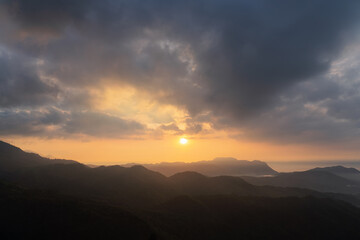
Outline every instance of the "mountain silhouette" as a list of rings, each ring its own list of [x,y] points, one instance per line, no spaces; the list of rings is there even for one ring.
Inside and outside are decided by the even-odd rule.
[[[322,168],[318,167],[307,171],[323,171],[332,173],[336,175],[347,179],[353,181],[360,183],[360,171],[355,168],[349,168],[342,166],[332,166],[330,167],[324,167]]]
[[[339,165],[338,166],[322,167],[318,167],[313,169],[307,170],[310,171],[324,171],[333,173],[337,175],[355,174],[360,174],[360,171],[355,168],[349,168]]]
[[[229,176],[209,177],[203,175],[195,172],[189,172],[179,173],[169,177],[164,176],[161,174],[147,169],[141,166],[135,166],[127,168],[119,166],[114,166],[91,168],[81,164],[56,164],[52,165],[47,165],[14,172],[10,177],[5,178],[6,180],[23,187],[31,189],[39,189],[46,190],[68,195],[99,201],[105,201],[119,206],[123,206],[131,208],[142,208],[163,202],[179,195],[194,195],[235,194],[241,196],[253,196],[282,197],[295,196],[299,197],[314,196],[325,198],[329,197],[329,195],[310,190],[297,188],[288,188],[269,186],[255,186],[246,182],[242,178]],[[333,198],[338,198],[360,206],[360,199],[334,195]]]
[[[25,152],[19,148],[2,141],[0,141],[0,171],[4,171],[2,172],[17,170],[21,168],[33,167],[38,166],[57,164],[73,164],[78,162],[70,160],[54,159],[50,159],[42,157],[38,154]]]
[[[5,175],[0,173],[0,178],[28,189],[38,189],[47,190],[63,194],[99,201],[104,201],[111,202],[112,204],[135,208],[148,206],[168,200],[179,195],[195,195],[204,194],[208,195],[217,194],[236,194],[240,196],[253,196],[282,197],[293,196],[302,197],[306,196],[329,197],[329,195],[306,189],[304,185],[289,185],[288,189],[280,184],[266,184],[272,186],[255,186],[243,180],[243,178],[231,176],[225,176],[209,177],[196,172],[188,172],[178,173],[172,176],[167,177],[157,172],[149,170],[143,166],[135,165],[131,167],[116,166],[102,166],[94,168],[72,161],[62,161],[56,164],[56,161],[35,155],[41,159],[42,164],[33,164],[31,168],[29,164],[24,164],[28,167],[23,167],[19,164],[12,171],[8,170]],[[353,198],[349,196],[339,195],[332,195],[332,197],[344,200],[360,206],[359,199]],[[32,162],[32,158],[34,154],[24,152],[16,147],[17,154],[23,157],[23,162],[28,159]],[[321,174],[329,175],[332,173],[318,172]],[[279,175],[270,179],[278,179],[282,174]],[[0,153],[0,159],[5,159],[1,152]],[[347,182],[348,180],[339,177],[335,176]],[[310,172],[306,174],[315,175]],[[266,178],[255,178],[259,180]],[[262,184],[254,183],[258,185]]]
[[[311,197],[299,198],[275,198],[253,197],[242,197],[234,195],[207,195],[205,196],[180,196],[155,207],[148,212],[155,228],[160,229],[165,236],[174,235],[179,239],[246,239],[284,239],[297,240],[308,239],[313,240],[324,239],[358,239],[360,235],[358,228],[360,221],[360,209],[347,204],[329,199],[320,199]]]
[[[248,182],[246,177],[228,176],[209,176],[193,171],[187,171],[168,176],[139,165],[129,167],[119,166],[107,166],[91,167],[72,161],[47,159],[32,153],[27,153],[18,148],[1,142],[0,157],[0,208],[2,215],[0,234],[0,239],[22,239],[26,238],[53,239],[187,239],[358,239],[360,235],[358,228],[360,221],[360,201],[357,196],[340,193],[324,193],[305,188],[270,186],[258,186]],[[313,171],[285,174],[279,174],[269,179],[277,179],[290,176],[289,185],[296,185],[290,181],[297,173],[299,181],[309,174],[308,184],[313,183],[320,179],[342,181],[351,181],[330,172]],[[248,179],[268,179],[261,177],[253,178]]]
[[[105,239],[150,239],[156,233],[147,223],[136,216],[122,209],[104,205],[95,202],[87,201],[80,201],[79,199],[66,197],[41,191],[32,191],[26,190],[7,184],[0,182],[0,209],[1,213],[0,226],[0,239]]]
[[[326,192],[342,193],[349,194],[353,194],[357,195],[360,194],[360,182],[355,181],[355,179],[358,175],[356,169],[349,169],[342,167],[331,167],[327,168],[317,168],[306,171],[299,172],[281,173],[275,176],[271,177],[241,177],[250,183],[257,185],[267,185],[285,187],[294,187],[312,189],[317,191]]]
[[[294,197],[278,198],[239,196],[233,194],[211,195],[180,195],[163,202],[141,210],[129,211],[117,206],[109,205],[103,202],[95,202],[83,199],[60,195],[53,192],[26,190],[0,181],[0,208],[2,215],[0,233],[0,239],[145,239],[149,240],[160,239],[166,240],[177,239],[292,239],[358,239],[360,235],[358,228],[360,221],[360,209],[344,202],[325,198],[304,197],[302,198]]]
[[[200,173],[207,176],[219,176],[223,175],[234,176],[258,176],[273,175],[278,173],[270,167],[264,162],[256,160],[252,161],[242,160],[238,160],[234,158],[216,158],[210,161],[202,161],[186,163],[182,162],[165,162],[154,164],[141,164],[151,170],[159,172],[167,176],[170,176],[180,172],[193,171]],[[137,165],[136,163],[123,165],[129,167],[127,166]]]

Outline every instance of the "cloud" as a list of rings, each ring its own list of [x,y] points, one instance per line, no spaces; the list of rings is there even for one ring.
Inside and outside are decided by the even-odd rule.
[[[0,113],[0,135],[5,136],[19,135],[22,136],[43,136],[48,135],[50,138],[53,134],[52,129],[48,129],[52,126],[56,126],[65,120],[63,115],[59,112],[54,110],[46,111],[38,111],[16,110],[2,110]]]
[[[85,136],[92,137],[123,138],[130,138],[136,136],[140,136],[146,133],[146,127],[135,121],[123,119],[118,117],[112,116],[97,112],[64,112],[57,109],[43,109],[39,110],[15,110],[6,110],[0,111],[0,135],[5,136],[38,136],[48,138],[73,138]]]
[[[45,81],[47,79],[42,79],[37,71],[37,64],[35,60],[16,54],[10,53],[4,49],[0,49],[0,86],[1,84],[0,93],[0,107],[25,106],[27,105],[34,106],[46,104],[50,102],[55,102],[59,91],[58,87],[55,85]]]
[[[141,124],[135,121],[122,119],[118,117],[106,115],[101,113],[91,112],[82,112],[80,113],[73,113],[63,128],[67,133],[76,134],[82,134],[90,136],[101,137],[121,138],[125,136],[132,136],[142,134],[145,132],[146,128]]]
[[[6,83],[6,89],[0,98],[2,108],[45,105],[58,108],[69,113],[73,120],[60,129],[68,134],[77,133],[113,137],[111,129],[128,134],[147,128],[135,121],[113,118],[109,112],[80,114],[92,111],[93,95],[88,92],[93,89],[100,91],[105,87],[129,85],[148,94],[160,104],[170,104],[186,111],[192,121],[186,121],[185,133],[196,134],[203,132],[205,123],[217,128],[257,129],[253,135],[266,136],[275,134],[295,137],[317,131],[322,136],[330,135],[337,129],[345,134],[356,125],[352,120],[358,116],[343,106],[354,105],[358,102],[356,93],[352,99],[344,99],[344,84],[331,80],[327,75],[344,48],[354,40],[355,28],[359,26],[359,2],[352,0],[339,1],[333,0],[305,1],[271,0],[241,0],[162,1],[158,0],[142,1],[138,0],[126,1],[105,0],[101,1],[39,0],[31,1],[21,0],[7,1],[0,4],[6,24],[11,25],[11,32],[0,33],[0,42],[7,51],[25,56],[14,59],[2,57],[8,73],[1,75],[1,81]],[[348,127],[333,128],[347,125],[339,122],[340,117],[352,122]],[[163,125],[162,130],[180,131],[173,126]],[[31,63],[35,58],[43,63],[39,65]],[[22,91],[21,86],[29,86],[27,91]],[[10,68],[15,64],[20,64],[15,68]],[[281,126],[288,126],[286,130]]]
[[[169,131],[173,131],[177,133],[181,133],[182,131],[180,129],[175,123],[170,123],[172,124],[166,124],[168,125],[162,124],[159,128],[162,130]]]
[[[360,137],[360,114],[359,110],[360,100],[360,71],[360,52],[357,45],[348,47],[348,48],[337,61],[333,63],[328,73],[320,77],[299,83],[278,96],[273,108],[264,111],[256,118],[242,125],[243,129],[247,129],[243,135],[238,137],[243,137],[279,141],[283,143],[307,143],[307,144],[335,142],[342,145],[347,144],[352,141],[358,141]]]

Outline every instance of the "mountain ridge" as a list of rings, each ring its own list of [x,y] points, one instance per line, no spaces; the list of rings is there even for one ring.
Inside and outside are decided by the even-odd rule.
[[[259,177],[243,176],[242,178],[251,183],[257,185],[267,185],[285,187],[295,187],[311,189],[316,191],[327,192],[341,193],[359,195],[360,197],[360,172],[354,168],[348,168],[341,166],[332,166],[334,167],[318,168],[314,168],[309,170],[303,171],[280,173],[272,177]]]
[[[275,239],[337,239],[341,237],[357,239],[360,235],[356,228],[360,223],[360,200],[352,195],[319,192],[307,189],[270,186],[256,186],[237,176],[208,176],[192,171],[177,173],[168,177],[160,173],[138,165],[127,167],[117,165],[92,168],[77,162],[69,162],[53,164],[33,162],[32,154],[10,147],[10,151],[20,152],[24,161],[29,160],[31,164],[26,167],[21,166],[21,161],[17,161],[16,168],[8,168],[7,174],[0,173],[0,209],[3,217],[0,222],[5,228],[0,230],[0,237],[5,235],[5,239],[24,239],[28,236],[39,236],[49,239],[53,234],[58,239],[71,238],[68,234],[80,239],[112,239],[116,237],[128,239],[161,240],[206,239],[262,239],[271,236]],[[4,164],[10,161],[5,159],[7,155],[0,151],[0,161]],[[4,185],[1,181],[5,181],[12,185]],[[60,236],[55,233],[62,229]],[[332,219],[339,219],[340,224]],[[333,173],[321,172],[324,175]]]
[[[167,176],[170,176],[180,172],[190,171],[194,171],[209,176],[218,176],[222,175],[237,176],[241,176],[245,175],[256,176],[273,175],[279,173],[271,168],[267,163],[257,160],[247,161],[249,160],[239,160],[235,158],[227,157],[218,157],[211,160],[206,160],[194,162],[165,162],[150,164],[140,164],[151,170],[157,171]],[[122,165],[127,167],[139,164],[135,163],[129,163]]]
[[[19,148],[3,141],[0,141],[0,167],[1,171],[8,171],[15,170],[21,168],[40,166],[46,165],[59,164],[74,164],[76,163],[81,164],[76,161],[72,160],[56,159],[51,159],[43,157],[38,154],[34,153],[26,152]]]
[[[115,204],[125,205],[131,207],[136,207],[155,204],[161,202],[179,195],[188,194],[192,195],[197,194],[203,194],[207,195],[216,194],[235,194],[241,196],[255,196],[278,197],[294,196],[301,197],[310,195],[320,197],[329,197],[329,195],[311,190],[299,188],[278,186],[260,186],[254,185],[246,179],[234,176],[219,176],[211,177],[194,171],[178,173],[168,177],[160,173],[138,165],[127,167],[117,165],[109,166],[101,166],[93,168],[77,162],[65,162],[66,164],[61,163],[55,164],[36,164],[31,167],[20,167],[12,171],[8,170],[7,175],[0,171],[0,177],[17,185],[32,189],[41,189],[55,191],[60,193],[93,199],[100,201],[109,201]],[[349,196],[337,195],[331,197],[342,199],[360,206],[360,201]],[[0,151],[0,162],[4,159]],[[32,156],[32,154],[23,152],[23,154]],[[49,162],[53,161],[48,159]]]

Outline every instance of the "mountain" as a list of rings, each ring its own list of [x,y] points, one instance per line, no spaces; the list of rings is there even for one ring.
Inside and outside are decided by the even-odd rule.
[[[25,152],[19,148],[2,141],[0,141],[0,171],[4,172],[16,170],[20,168],[26,168],[31,167],[48,165],[57,164],[73,164],[78,162],[70,160],[54,159],[50,159],[39,156],[38,154]]]
[[[358,228],[360,221],[360,201],[356,196],[336,193],[323,193],[311,190],[291,187],[256,186],[237,176],[206,176],[197,172],[189,171],[175,174],[168,177],[139,165],[129,167],[111,166],[90,167],[76,162],[60,161],[59,162],[28,153],[10,145],[2,144],[3,150],[0,154],[1,166],[6,166],[6,171],[0,170],[0,209],[2,216],[0,223],[0,239],[23,239],[27,238],[48,239],[143,239],[151,240],[220,239],[360,239]],[[310,171],[306,174],[327,174],[350,181],[332,173],[321,171]],[[16,159],[17,155],[23,159]]]
[[[4,179],[20,186],[30,189],[40,189],[87,199],[111,203],[111,204],[128,208],[145,208],[152,205],[160,203],[180,195],[199,195],[234,194],[240,196],[286,197],[291,196],[301,197],[312,196],[328,199],[329,195],[306,189],[277,187],[269,186],[255,186],[248,183],[239,177],[226,176],[210,177],[194,172],[188,172],[180,173],[167,177],[159,173],[149,170],[142,166],[134,166],[127,168],[119,166],[114,166],[91,168],[81,164],[56,164],[44,166],[36,167],[15,172]],[[360,200],[349,196],[337,195],[333,195],[330,197],[344,200],[360,207]]]
[[[238,160],[234,158],[215,158],[214,160],[208,161],[202,161],[186,163],[182,162],[166,162],[155,164],[141,164],[145,167],[151,170],[159,172],[166,176],[170,176],[179,172],[194,171],[203,174],[207,176],[219,176],[223,175],[234,176],[240,176],[244,175],[249,176],[258,176],[273,175],[278,173],[270,167],[264,162],[256,160],[252,161],[242,160]],[[126,164],[126,166],[138,165],[133,163],[134,164]]]
[[[322,168],[318,167],[307,171],[320,171],[329,172],[341,177],[345,178],[349,180],[355,181],[359,183],[360,183],[360,171],[355,168],[349,168],[341,166],[333,166],[331,167],[324,167]]]
[[[117,166],[112,166],[91,168],[81,164],[56,164],[44,166],[36,167],[29,169],[14,172],[9,176],[4,179],[22,187],[33,189],[41,189],[54,191],[58,193],[89,199],[100,201],[107,201],[117,205],[137,207],[154,204],[167,199],[175,195],[176,191],[168,184],[167,178],[159,173],[151,171],[141,166],[135,166],[128,168]]]
[[[323,171],[330,172],[337,175],[355,174],[360,174],[360,171],[355,168],[349,168],[339,165],[337,166],[323,167],[319,167],[308,170],[309,171]]]
[[[210,196],[179,196],[155,207],[151,211],[147,211],[147,219],[151,220],[153,228],[162,230],[160,236],[167,236],[166,239],[185,239],[190,240],[205,239],[209,240],[222,239],[277,239],[298,240],[307,239],[311,240],[350,239],[360,239],[360,232],[358,228],[360,222],[360,209],[345,203],[328,199],[319,199],[310,197],[302,198],[275,198],[253,197],[241,197],[234,195],[214,195]],[[177,236],[172,238],[168,236]]]
[[[239,177],[227,176],[208,177],[198,173],[194,172],[184,172],[182,173],[178,173],[170,177],[169,178],[170,183],[183,194],[194,195],[202,195],[225,194],[235,194],[241,196],[265,196],[272,197],[295,196],[305,196],[315,194],[314,192],[308,190],[298,189],[286,189],[285,194],[283,188],[269,187],[263,187],[255,186],[245,181]]]
[[[0,239],[105,239],[154,239],[155,233],[153,229],[147,223],[128,211],[90,201],[82,201],[78,199],[66,197],[46,192],[25,190],[11,185],[0,182],[0,209],[1,213],[0,224]]]
[[[318,239],[358,239],[360,235],[358,228],[360,221],[360,209],[343,202],[330,199],[308,197],[300,198],[295,197],[279,198],[255,197],[231,195],[199,195],[189,196],[181,195],[152,206],[146,209],[129,212],[117,206],[113,206],[103,202],[97,202],[55,194],[51,192],[27,190],[0,182],[0,210],[2,214],[0,233],[0,239],[118,239],[151,240],[232,239]]]
[[[207,195],[218,194],[235,194],[241,196],[251,196],[284,197],[290,196],[305,197],[303,196],[329,197],[328,195],[305,189],[276,187],[270,186],[255,186],[246,182],[241,177],[225,176],[209,177],[196,172],[185,172],[176,174],[170,177],[166,177],[160,173],[150,170],[142,166],[136,165],[131,167],[115,166],[103,166],[92,168],[76,162],[72,162],[62,161],[57,163],[52,160],[35,155],[39,159],[41,160],[41,164],[33,163],[33,154],[24,152],[17,148],[15,150],[19,156],[23,157],[22,161],[30,160],[31,164],[23,164],[28,167],[22,167],[19,163],[16,168],[8,169],[6,173],[0,172],[0,178],[28,189],[40,189],[83,198],[108,202],[113,204],[131,208],[145,207],[163,202],[179,195],[188,195],[203,194]],[[349,196],[337,195],[330,196],[344,200],[360,206],[359,199],[355,199]],[[10,144],[9,149],[14,149]],[[4,155],[0,151],[0,156]],[[9,162],[8,159],[3,162]],[[5,158],[2,156],[1,161]],[[13,162],[21,162],[18,160]]]
[[[356,169],[347,169],[343,167],[330,167],[328,168],[318,168],[300,172],[282,173],[276,175],[272,177],[242,177],[243,179],[252,184],[265,186],[264,185],[287,187],[292,187],[305,188],[323,192],[329,192],[360,195],[360,186],[359,182],[354,181],[350,176],[354,176]]]

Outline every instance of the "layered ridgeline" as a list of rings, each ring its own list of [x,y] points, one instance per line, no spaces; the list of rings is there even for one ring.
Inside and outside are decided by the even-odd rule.
[[[190,171],[194,171],[202,174],[208,176],[219,176],[223,175],[232,176],[265,176],[277,174],[277,171],[276,171],[270,167],[264,162],[256,160],[251,161],[243,160],[238,160],[234,158],[215,158],[215,159],[207,161],[189,162],[191,163],[179,162],[165,162],[153,164],[140,164],[151,170],[156,171],[168,176],[181,172]],[[137,165],[140,165],[135,163],[123,165],[126,167]]]
[[[360,171],[354,168],[348,168],[341,166],[334,166],[332,167],[316,168],[305,171],[294,172],[286,173],[280,173],[274,176],[270,177],[242,177],[248,182],[257,185],[267,185],[285,187],[294,187],[312,189],[317,191],[326,192],[343,193],[348,194],[352,194],[360,196]]]
[[[29,236],[35,236],[41,238],[64,239],[71,235],[79,239],[215,239],[264,239],[271,235],[273,239],[359,239],[360,235],[357,227],[360,223],[359,199],[354,196],[344,194],[322,193],[305,189],[268,186],[255,186],[238,177],[230,176],[211,177],[192,171],[178,173],[169,177],[141,166],[124,167],[120,166],[104,166],[92,168],[74,161],[55,160],[47,159],[1,142],[0,161],[0,203],[2,215],[0,234],[0,239],[23,239]]]
[[[222,176],[210,177],[194,171],[181,172],[168,177],[139,165],[125,167],[116,165],[112,166],[89,167],[76,161],[60,160],[54,160],[42,157],[36,154],[25,152],[18,148],[6,143],[0,142],[0,179],[7,181],[26,188],[49,190],[69,195],[103,201],[124,206],[137,208],[159,203],[179,195],[190,194],[190,195],[233,194],[244,196],[284,197],[291,196],[302,197],[306,196],[329,197],[328,193],[321,193],[304,188],[313,189],[319,179],[311,179],[303,184],[307,183],[309,187],[293,185],[300,188],[292,188],[292,181],[286,182],[290,187],[285,188],[276,183],[264,184],[258,181],[273,179],[281,179],[285,175],[281,173],[272,177],[246,177]],[[349,195],[331,194],[332,197],[343,199],[356,205],[360,205],[359,200]],[[333,189],[343,182],[338,181],[324,181],[323,185],[329,184]],[[324,174],[329,175],[334,173],[315,171],[315,174]],[[310,170],[304,174],[314,174]],[[334,176],[344,181],[344,178],[334,175]],[[256,184],[249,184],[245,179]],[[274,185],[272,186],[256,186],[258,185]],[[218,160],[217,164],[225,160]],[[340,191],[328,191],[344,193]],[[299,173],[290,173],[295,175]]]
[[[68,239],[151,239],[155,234],[154,230],[143,220],[131,213],[122,209],[86,200],[80,200],[76,198],[67,197],[48,192],[41,191],[27,190],[0,181],[0,210],[1,214],[0,223],[0,239],[53,239],[57,240]]]
[[[309,197],[297,198],[240,197],[235,195],[178,196],[169,200],[140,211],[130,212],[119,207],[111,206],[96,202],[61,196],[53,193],[26,190],[6,184],[0,183],[0,208],[2,215],[0,233],[0,239],[137,239],[141,240],[202,239],[319,239],[358,239],[360,235],[358,228],[360,221],[360,209],[339,201]]]
[[[30,167],[41,166],[56,164],[72,164],[77,163],[76,161],[59,159],[51,159],[42,157],[38,154],[25,152],[19,148],[2,141],[0,141],[0,171],[4,172],[7,171],[12,171]]]
[[[355,168],[349,168],[341,166],[333,166],[331,167],[315,168],[308,171],[316,172],[320,172],[320,171],[332,173],[333,174],[344,178],[352,181],[360,183],[360,171]]]
[[[209,240],[222,239],[282,239],[286,240],[319,239],[359,239],[360,209],[346,203],[329,199],[323,199],[310,197],[298,198],[274,198],[228,195],[179,196],[152,206],[146,209],[129,212],[122,207],[114,206],[82,199],[67,197],[52,193],[26,190],[6,184],[0,183],[0,206],[1,216],[0,239],[103,239],[160,240],[192,240],[205,239]]]

